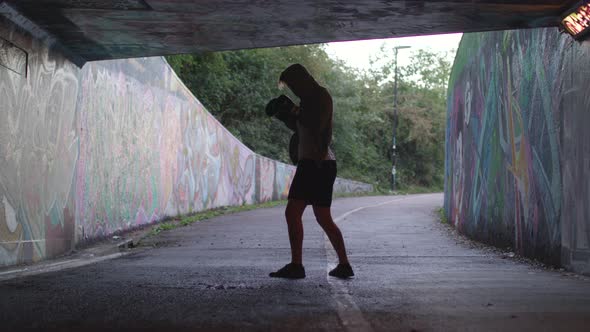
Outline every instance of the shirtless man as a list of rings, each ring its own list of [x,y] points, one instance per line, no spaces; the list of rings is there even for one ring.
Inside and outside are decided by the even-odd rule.
[[[337,168],[335,157],[329,146],[332,138],[332,122],[333,110],[332,99],[327,89],[319,85],[304,67],[298,63],[290,66],[281,73],[278,84],[288,87],[300,100],[300,106],[294,106],[292,111],[296,119],[296,126],[299,137],[297,169],[289,190],[288,203],[285,212],[288,229],[291,251],[291,262],[277,271],[270,273],[270,277],[296,279],[305,278],[305,271],[302,262],[302,244],[304,235],[302,221],[302,215],[307,205],[312,205],[315,216],[318,223],[327,235],[338,256],[339,262],[338,266],[328,273],[331,277],[348,278],[354,275],[348,260],[341,231],[334,222],[331,215],[331,205],[334,182],[336,178]]]

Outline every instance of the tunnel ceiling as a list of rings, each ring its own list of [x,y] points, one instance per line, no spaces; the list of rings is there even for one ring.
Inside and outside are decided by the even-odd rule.
[[[0,14],[62,47],[81,62],[93,60],[265,47],[428,34],[553,26],[557,24],[559,16],[574,2],[549,0],[498,0],[410,1],[363,0],[347,1],[295,0],[112,0],[97,1],[83,0],[0,0]]]

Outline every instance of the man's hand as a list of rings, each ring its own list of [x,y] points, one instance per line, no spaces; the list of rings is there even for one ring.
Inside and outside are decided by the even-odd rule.
[[[273,116],[284,123],[290,129],[296,131],[296,121],[300,111],[299,107],[298,107],[292,102],[290,98],[284,95],[278,97],[271,100],[266,106],[265,111],[268,116]]]
[[[293,113],[293,109],[295,105],[290,98],[284,95],[280,95],[280,96],[269,101],[265,109],[265,113],[269,116],[275,116],[280,113],[284,113],[288,114]]]

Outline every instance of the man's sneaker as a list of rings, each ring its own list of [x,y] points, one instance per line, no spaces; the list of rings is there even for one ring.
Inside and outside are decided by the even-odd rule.
[[[338,264],[337,267],[330,271],[329,274],[331,276],[343,279],[349,278],[355,275],[350,264]]]
[[[271,272],[268,276],[275,278],[300,279],[305,278],[305,270],[302,264],[289,263],[282,268],[275,272]]]

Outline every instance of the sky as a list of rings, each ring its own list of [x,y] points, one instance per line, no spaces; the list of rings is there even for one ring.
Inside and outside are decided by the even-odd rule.
[[[448,51],[457,50],[462,34],[456,34],[437,35],[382,39],[345,42],[328,43],[326,49],[327,53],[331,57],[340,59],[346,62],[349,66],[360,69],[370,69],[370,59],[379,53],[381,47],[385,44],[385,49],[391,49],[395,46],[411,46],[411,48],[399,50],[398,55],[398,61],[401,66],[408,64],[412,51],[419,49],[429,49],[435,51]],[[452,62],[454,58],[454,53],[450,53],[449,60]]]

